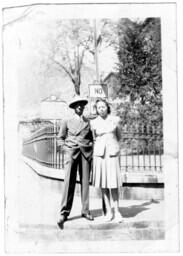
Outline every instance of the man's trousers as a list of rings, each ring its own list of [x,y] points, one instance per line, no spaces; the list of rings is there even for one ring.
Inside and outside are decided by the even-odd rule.
[[[82,154],[81,152],[77,157],[78,158],[74,159],[71,157],[73,156],[68,154],[66,157],[65,166],[65,177],[64,182],[63,193],[61,203],[61,207],[60,214],[63,215],[68,216],[70,213],[72,207],[74,196],[75,186],[76,184],[77,170],[79,170],[80,181],[81,185],[81,199],[82,207],[81,214],[87,214],[89,211],[89,185],[90,169],[91,161],[86,159]]]

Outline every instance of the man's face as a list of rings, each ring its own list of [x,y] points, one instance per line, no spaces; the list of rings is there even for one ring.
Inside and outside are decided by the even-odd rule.
[[[85,104],[81,102],[78,102],[75,106],[75,113],[80,116],[82,115],[84,110]]]

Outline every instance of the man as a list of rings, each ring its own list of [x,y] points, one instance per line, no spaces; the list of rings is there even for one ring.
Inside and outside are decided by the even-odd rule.
[[[70,109],[71,107],[75,112],[73,117],[68,120],[64,121],[60,129],[58,136],[58,143],[65,152],[65,175],[63,193],[62,197],[60,214],[60,218],[57,224],[62,230],[63,225],[70,213],[72,206],[76,181],[77,170],[79,167],[79,171],[81,186],[81,195],[82,207],[81,216],[92,222],[93,218],[89,211],[89,178],[91,162],[92,154],[92,140],[93,142],[92,133],[88,121],[83,115],[84,107],[89,102],[85,99],[83,99],[78,96],[69,104]]]

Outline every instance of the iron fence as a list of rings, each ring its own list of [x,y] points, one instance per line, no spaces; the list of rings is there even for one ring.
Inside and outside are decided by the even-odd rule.
[[[148,125],[139,124],[141,125],[129,126],[122,126],[121,131],[122,138],[120,143],[121,145],[120,163],[122,172],[162,172],[162,165],[163,143],[163,137],[162,128],[157,125]],[[33,133],[29,138],[24,140],[23,145],[23,155],[37,161],[41,164],[50,167],[60,169],[64,169],[64,152],[57,145],[57,137],[59,130],[60,125],[57,121],[54,124],[40,129]]]
[[[162,172],[162,166],[163,144],[163,137],[162,126],[155,124],[151,125],[137,124],[134,126],[126,126],[122,127],[121,153],[120,161],[121,163],[121,169],[126,172],[131,172],[149,171]]]

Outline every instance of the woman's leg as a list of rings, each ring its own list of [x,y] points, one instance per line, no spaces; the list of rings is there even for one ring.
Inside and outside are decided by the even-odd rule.
[[[102,188],[102,196],[105,207],[106,213],[105,217],[106,221],[110,221],[112,218],[111,204],[110,195],[110,190],[106,188]]]
[[[119,193],[118,188],[114,188],[112,189],[111,190],[112,202],[114,209],[114,218],[117,222],[121,222],[122,221],[122,217],[120,212],[119,209]]]
[[[118,189],[117,188],[113,188],[111,189],[112,203],[114,208],[114,212],[120,211],[119,210],[119,196]]]

